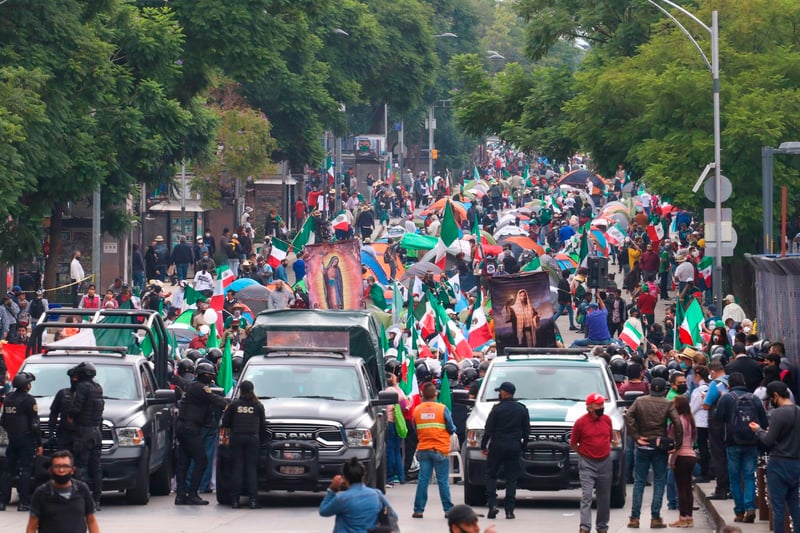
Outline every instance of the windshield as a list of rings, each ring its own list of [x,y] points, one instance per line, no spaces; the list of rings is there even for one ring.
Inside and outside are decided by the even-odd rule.
[[[318,367],[294,365],[250,365],[241,379],[253,382],[256,394],[261,398],[289,398],[293,397],[320,398],[347,401],[360,401],[364,399],[364,393],[357,373],[357,369],[353,367]]]
[[[565,400],[584,401],[587,395],[591,393],[598,393],[609,399],[610,396],[603,378],[602,370],[598,367],[530,366],[510,365],[506,366],[494,366],[486,377],[487,383],[482,394],[482,401],[490,401],[498,399],[498,393],[494,390],[507,380],[516,386],[515,398],[521,400]]]
[[[102,365],[96,364],[97,374],[95,381],[101,385],[105,399],[126,400],[136,400],[140,397],[133,370],[133,365]],[[55,396],[59,389],[71,386],[67,371],[76,363],[54,364],[42,364],[34,363],[25,365],[24,370],[35,375],[36,379],[32,384],[30,393],[36,397]]]

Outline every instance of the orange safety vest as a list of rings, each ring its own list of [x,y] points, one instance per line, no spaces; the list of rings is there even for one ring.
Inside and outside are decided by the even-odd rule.
[[[418,440],[417,450],[421,451],[428,450],[434,450],[444,455],[449,454],[450,448],[450,435],[447,429],[444,413],[446,408],[444,404],[432,401],[426,401],[418,405],[414,411],[414,421],[416,428]]]

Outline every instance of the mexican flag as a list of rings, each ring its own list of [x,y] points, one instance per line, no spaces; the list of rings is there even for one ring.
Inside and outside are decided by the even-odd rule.
[[[267,259],[268,264],[274,269],[278,267],[286,256],[290,247],[290,244],[274,238],[272,241],[272,245],[270,255]]]
[[[184,289],[184,299],[187,305],[194,305],[197,301],[201,301],[206,302],[207,300],[206,296],[201,293],[193,288],[192,286],[186,285]]]
[[[444,272],[447,253],[447,249],[452,243],[458,239],[459,233],[459,229],[454,217],[450,201],[447,200],[442,218],[439,240],[435,248],[436,253],[434,262]]]
[[[562,211],[554,195],[551,195],[550,198],[551,207],[554,213],[561,213]]]
[[[474,237],[477,244],[474,251],[474,255],[473,260],[478,262],[483,260],[484,256],[483,249],[482,237],[477,212],[476,212],[473,223],[472,228],[472,233]]]
[[[699,303],[696,299],[693,299],[685,310],[679,301],[677,305],[677,314],[682,315],[682,319],[679,324],[678,334],[680,342],[684,345],[695,346],[702,343],[701,330],[701,324],[704,318],[703,312]]]
[[[524,266],[522,267],[521,272],[536,272],[541,270],[541,266],[540,257],[536,256]]]
[[[476,165],[473,165],[473,180],[477,182],[478,181],[480,180],[480,174],[478,169]]]
[[[625,343],[630,349],[635,351],[641,344],[644,336],[643,334],[641,322],[637,319],[628,319],[624,324],[623,329],[618,338]]]
[[[331,220],[331,223],[334,230],[349,231],[350,225],[346,212],[342,211]]]
[[[697,269],[699,273],[702,277],[707,287],[711,288],[712,284],[712,279],[713,261],[714,261],[713,257],[708,256],[704,256],[702,260],[697,264]]]
[[[221,312],[223,308],[224,302],[225,294],[229,285],[236,279],[235,275],[227,265],[217,267],[216,274],[215,289],[210,303],[210,307]]]
[[[470,320],[468,334],[468,342],[473,349],[483,345],[492,340],[491,331],[486,316],[485,312],[481,303],[481,292],[479,288],[477,297],[475,301],[472,314]]]
[[[326,165],[327,173],[330,178],[334,178],[335,177],[334,166],[334,162],[332,156],[328,156],[326,160]]]
[[[580,230],[580,241],[578,253],[578,263],[580,267],[586,267],[588,262],[589,250],[588,236],[589,230],[589,222]]]
[[[647,234],[654,246],[658,246],[658,244],[664,237],[664,230],[662,225],[660,223],[656,224],[651,224],[647,226]]]
[[[234,383],[232,365],[232,356],[230,339],[229,337],[226,341],[220,366],[218,373],[217,382],[220,387],[222,387],[226,395],[233,387]]]
[[[433,308],[431,304],[432,298],[426,289],[420,301],[416,305],[414,309],[413,314],[415,321],[419,323],[421,336],[424,341],[435,335],[437,331],[436,326],[436,316]]]
[[[310,240],[314,230],[314,216],[308,216],[303,224],[303,225],[291,243],[291,248],[296,252],[303,249],[303,248]]]
[[[415,359],[417,347],[417,343],[413,300],[411,292],[409,292],[407,303],[408,306],[406,324],[406,329],[410,332],[411,338],[410,340],[411,350],[409,350],[405,339],[401,339],[398,348],[398,358],[402,365],[401,372],[400,387],[410,400],[415,394],[419,398],[418,384],[415,375]]]
[[[616,246],[624,242],[626,232],[618,222],[608,228],[606,232],[607,239],[611,244]]]

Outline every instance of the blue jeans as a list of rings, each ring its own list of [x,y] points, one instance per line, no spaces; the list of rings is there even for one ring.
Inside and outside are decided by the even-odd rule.
[[[417,452],[417,457],[419,464],[418,482],[414,502],[414,513],[423,513],[427,502],[427,494],[432,472],[435,471],[441,501],[445,513],[449,512],[453,505],[451,500],[448,476],[449,472],[449,460],[447,456],[433,450],[422,450]]]
[[[659,518],[665,489],[668,458],[668,453],[653,449],[648,449],[637,446],[635,452],[634,481],[631,515],[632,518],[640,518],[643,495],[648,473],[651,465],[653,469],[653,493],[651,505],[651,518]]]
[[[570,327],[573,328],[575,327],[574,321],[573,310],[572,305],[568,303],[564,304],[559,303],[555,314],[553,317],[553,321],[557,320],[565,311],[568,315],[569,319]]]
[[[213,457],[215,452],[218,435],[218,430],[210,427],[203,427],[200,432],[202,445],[207,459],[207,466],[202,475],[199,487],[200,492],[205,492],[209,491],[214,467]],[[193,460],[187,470],[187,481],[191,477],[195,465]]]
[[[734,501],[734,513],[739,514],[755,509],[755,474],[757,462],[757,446],[727,445],[727,460],[730,491]]]
[[[189,263],[183,263],[177,264],[176,262],[176,272],[177,278],[181,281],[186,279],[188,272]]]
[[[774,531],[780,531],[784,528],[785,508],[787,505],[794,525],[800,524],[800,500],[798,496],[798,489],[800,489],[800,460],[787,459],[770,457],[767,466],[766,475],[772,514]]]
[[[673,510],[678,510],[678,494],[675,476],[672,469],[668,469],[667,472],[666,485],[666,489],[668,504],[668,509]]]
[[[389,481],[398,480],[401,482],[405,482],[405,475],[401,451],[402,440],[398,435],[394,423],[387,423],[387,435],[386,439],[387,449],[387,477]]]
[[[137,271],[132,273],[133,281],[133,286],[139,288],[141,292],[145,286],[145,273],[142,271]]]

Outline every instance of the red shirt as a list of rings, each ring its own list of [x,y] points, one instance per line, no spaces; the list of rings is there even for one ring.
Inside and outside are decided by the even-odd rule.
[[[654,314],[657,301],[655,297],[648,292],[643,292],[639,297],[637,303],[639,309],[642,314]]]
[[[577,448],[580,455],[593,459],[603,459],[609,456],[611,451],[611,441],[613,437],[613,430],[610,418],[606,414],[597,419],[592,415],[588,413],[577,419],[574,424],[570,440],[570,445]]]

